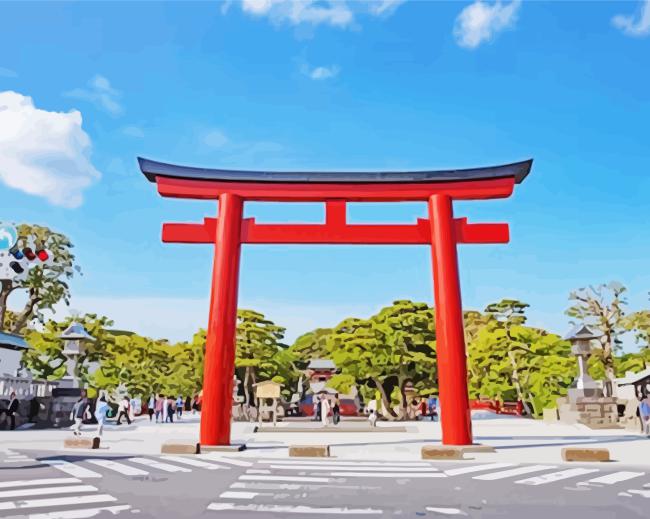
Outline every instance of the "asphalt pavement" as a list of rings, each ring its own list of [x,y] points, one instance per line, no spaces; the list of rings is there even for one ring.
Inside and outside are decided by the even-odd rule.
[[[182,518],[189,517],[238,519],[272,517],[307,518],[337,516],[411,517],[542,518],[646,518],[650,516],[650,471],[613,464],[535,464],[529,463],[460,461],[434,462],[406,460],[382,461],[273,457],[213,453],[198,456],[112,455],[99,451],[43,451],[6,449],[0,452],[0,518],[27,517],[36,519],[103,517]]]

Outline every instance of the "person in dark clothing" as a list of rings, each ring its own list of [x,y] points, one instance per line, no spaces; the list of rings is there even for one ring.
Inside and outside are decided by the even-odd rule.
[[[191,411],[192,409],[192,400],[190,396],[188,395],[185,400],[184,406],[184,410],[187,411]]]
[[[340,421],[340,415],[341,417],[340,410],[340,403],[339,394],[337,393],[336,392],[335,396],[333,408],[333,421],[334,425],[337,425]]]
[[[5,409],[1,411],[7,417],[9,417],[10,425],[10,430],[15,430],[15,414],[18,412],[19,402],[16,396],[15,392],[11,392],[9,406]]]
[[[126,418],[127,424],[129,425],[131,424],[130,415],[129,417],[130,411],[130,402],[128,396],[125,396],[119,405],[118,410],[117,422],[116,423],[117,425],[121,425],[121,421],[122,417]]]
[[[41,405],[37,397],[33,397],[30,401],[29,408],[28,422],[36,422],[38,418],[38,415],[40,411]]]

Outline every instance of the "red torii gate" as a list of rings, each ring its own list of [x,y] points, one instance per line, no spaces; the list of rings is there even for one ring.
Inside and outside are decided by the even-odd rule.
[[[219,200],[218,218],[206,218],[202,224],[163,223],[162,240],[168,243],[209,243],[215,246],[210,307],[205,358],[200,441],[202,445],[230,445],[231,407],[236,341],[236,318],[241,244],[386,244],[431,245],[434,282],[439,390],[443,445],[472,445],[472,433],[467,388],[467,375],[463,320],[456,247],[457,243],[508,243],[509,237],[508,224],[469,224],[466,218],[453,218],[453,200],[472,200],[510,197],[516,183],[521,183],[530,171],[533,160],[493,167],[459,170],[404,172],[273,172],[209,169],[179,166],[138,158],[140,169],[148,180],[157,184],[158,192],[165,197]],[[347,224],[346,219],[346,202],[381,202],[427,201],[429,218],[419,219],[415,225]],[[242,218],[244,201],[293,202],[325,202],[326,213],[325,224],[257,224],[254,218]]]

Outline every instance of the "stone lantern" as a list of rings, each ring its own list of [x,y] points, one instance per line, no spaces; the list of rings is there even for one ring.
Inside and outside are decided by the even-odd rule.
[[[76,374],[78,358],[82,353],[82,346],[84,341],[95,341],[95,338],[90,335],[80,323],[73,321],[62,333],[59,337],[64,342],[64,348],[62,352],[67,360],[66,364],[67,374],[62,380],[61,387],[80,388],[80,382]]]
[[[592,379],[588,373],[587,367],[587,363],[592,351],[591,342],[600,338],[601,335],[595,332],[585,325],[580,324],[574,327],[565,337],[571,344],[571,353],[577,358],[578,366],[578,375],[572,384],[569,390],[569,400],[574,401],[578,398],[590,397],[591,398],[598,398],[603,396],[602,390],[598,383]]]

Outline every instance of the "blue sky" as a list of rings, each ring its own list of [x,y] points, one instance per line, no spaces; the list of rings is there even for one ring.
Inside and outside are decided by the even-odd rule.
[[[162,221],[197,222],[216,213],[215,203],[162,199],[138,171],[135,156],[192,165],[240,168],[376,168],[380,169],[471,167],[535,158],[534,170],[509,200],[456,203],[455,214],[479,221],[511,223],[510,245],[460,246],[460,260],[464,306],[477,309],[507,296],[530,303],[530,322],[564,333],[569,290],[616,279],[629,286],[631,308],[649,307],[650,144],[650,2],[306,2],[248,0],[240,2],[160,3],[0,3],[0,64],[0,136],[0,220],[41,223],[71,236],[84,274],[72,283],[74,310],[106,313],[120,327],[183,340],[206,321],[212,252],[209,246],[162,245],[159,238]],[[429,251],[426,247],[244,246],[239,307],[256,307],[288,328],[288,339],[317,326],[333,325],[348,315],[366,316],[397,298],[433,301]],[[412,222],[427,211],[419,204],[374,205],[354,205],[348,210],[352,222]],[[319,205],[249,204],[245,212],[261,221],[322,221],[324,211]]]

